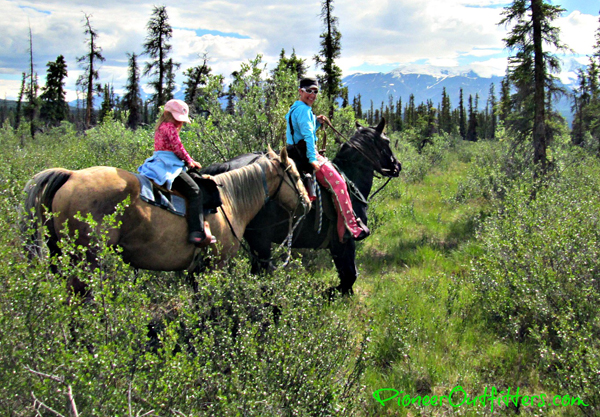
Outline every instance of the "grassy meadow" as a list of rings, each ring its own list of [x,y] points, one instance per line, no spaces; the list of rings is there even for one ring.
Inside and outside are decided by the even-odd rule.
[[[94,415],[101,416],[511,416],[591,416],[600,413],[600,329],[598,272],[600,193],[600,163],[590,151],[570,148],[566,134],[552,148],[553,172],[542,182],[535,180],[524,159],[511,152],[510,137],[502,130],[499,141],[471,143],[440,135],[419,154],[406,134],[389,134],[404,171],[371,202],[368,221],[373,235],[358,245],[359,276],[352,297],[329,302],[321,292],[338,280],[327,252],[297,251],[290,266],[267,277],[250,276],[248,259],[242,253],[223,270],[198,275],[198,292],[194,292],[183,274],[136,271],[121,261],[117,250],[104,244],[109,219],[98,228],[97,245],[102,267],[93,271],[71,262],[71,255],[81,250],[66,239],[60,259],[28,259],[19,225],[21,191],[32,174],[55,165],[73,169],[106,164],[134,171],[153,150],[150,130],[129,131],[118,121],[109,120],[82,135],[66,123],[21,143],[28,126],[17,130],[5,125],[0,131],[0,144],[4,150],[0,160],[0,277],[0,414],[8,416]],[[208,121],[181,134],[187,150],[206,165],[219,159],[200,138],[216,129]],[[95,295],[93,303],[69,298],[64,279],[71,274],[87,280]],[[53,265],[61,274],[49,272]]]

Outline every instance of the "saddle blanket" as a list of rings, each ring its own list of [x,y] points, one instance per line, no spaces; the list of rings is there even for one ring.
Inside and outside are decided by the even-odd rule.
[[[186,213],[186,202],[184,198],[170,193],[167,195],[157,188],[154,187],[152,181],[140,174],[135,174],[140,183],[140,198],[146,202],[165,209],[174,214],[185,217]]]

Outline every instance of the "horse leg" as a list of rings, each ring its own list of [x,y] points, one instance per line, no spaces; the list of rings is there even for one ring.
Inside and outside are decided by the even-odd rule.
[[[261,274],[267,272],[271,272],[273,269],[271,262],[271,241],[270,237],[254,233],[246,233],[244,236],[248,244],[251,254],[251,274]]]
[[[343,295],[353,295],[353,285],[356,280],[358,273],[355,260],[355,241],[352,239],[348,239],[345,243],[341,243],[336,239],[332,239],[329,248],[340,279],[340,284],[336,287],[329,288],[330,294],[330,299],[334,292],[339,291]]]
[[[93,301],[93,294],[88,284],[80,279],[80,276],[74,275],[67,276],[67,288],[70,294],[72,294],[88,302]],[[97,258],[92,251],[88,250],[85,255],[81,254],[74,256],[71,261],[73,265],[77,265],[83,256],[86,261],[86,271],[92,272],[99,266]],[[79,270],[79,275],[85,271]]]

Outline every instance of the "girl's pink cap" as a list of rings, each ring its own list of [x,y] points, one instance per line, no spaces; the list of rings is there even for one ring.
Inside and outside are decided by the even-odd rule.
[[[173,99],[168,101],[165,105],[164,110],[170,112],[173,116],[175,120],[182,122],[191,123],[188,115],[189,113],[189,109],[188,105],[183,100]]]

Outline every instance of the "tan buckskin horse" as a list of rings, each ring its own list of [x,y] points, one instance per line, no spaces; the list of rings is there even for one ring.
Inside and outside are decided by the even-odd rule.
[[[122,222],[121,227],[109,230],[109,244],[121,246],[124,260],[136,268],[163,271],[175,271],[186,270],[192,263],[196,249],[194,245],[187,242],[187,219],[142,201],[139,196],[141,186],[134,174],[118,168],[101,166],[74,171],[59,168],[49,169],[36,174],[25,187],[26,198],[25,209],[30,219],[37,221],[36,244],[38,254],[41,247],[40,223],[46,225],[49,231],[48,248],[52,256],[61,253],[57,244],[63,225],[67,222],[69,236],[74,237],[77,230],[78,236],[75,243],[86,247],[90,246],[90,225],[75,218],[77,213],[85,214],[90,213],[99,224],[105,216],[114,213],[117,205],[129,197],[131,201],[117,220]],[[212,177],[219,186],[222,204],[217,213],[204,216],[218,243],[210,247],[218,266],[237,252],[247,225],[263,206],[268,199],[272,198],[292,213],[302,205],[307,211],[311,203],[293,161],[288,159],[285,147],[280,156],[271,150],[254,164]],[[70,282],[74,291],[84,293],[85,285],[78,282]],[[94,255],[88,254],[87,259],[93,267]],[[46,208],[57,215],[51,218],[47,215]]]

